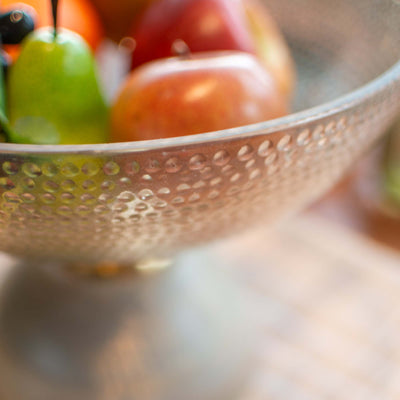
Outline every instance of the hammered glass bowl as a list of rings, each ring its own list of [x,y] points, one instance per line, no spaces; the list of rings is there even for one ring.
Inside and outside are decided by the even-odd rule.
[[[96,265],[100,263],[138,264],[149,258],[154,259],[174,256],[183,250],[240,232],[258,224],[271,224],[299,210],[323,194],[349,169],[357,158],[374,145],[400,112],[400,2],[396,0],[267,0],[267,4],[287,38],[296,62],[298,79],[292,114],[286,117],[249,126],[192,136],[142,142],[71,146],[41,146],[0,144],[0,250],[30,262]],[[196,396],[189,383],[202,377],[198,370],[181,381],[179,358],[170,367],[178,378],[173,385],[164,370],[159,371],[153,362],[145,374],[150,384],[141,383],[141,388],[154,388],[152,376],[163,389],[157,396],[149,389],[133,395],[135,389],[127,389],[124,395],[81,392],[82,398],[75,392],[68,399],[199,399],[232,399],[232,393],[226,397],[206,394]],[[0,334],[12,349],[31,340],[26,327],[24,336],[18,336],[22,325],[14,323],[17,314],[22,322],[25,316],[21,313],[3,313],[3,326],[10,330]],[[163,299],[172,307],[168,310],[173,315],[183,302],[168,303],[176,290],[163,290],[164,296],[159,295],[160,286],[142,291],[149,284],[135,283],[135,293],[148,299]],[[194,332],[187,329],[184,338],[168,339],[168,346],[158,337],[151,342],[163,355],[188,351],[188,346],[181,350],[178,343],[193,343]],[[157,319],[157,307],[128,314],[135,320],[141,312],[150,314],[131,330],[131,338],[135,338],[147,320],[152,327]],[[211,365],[218,347],[220,355],[234,353],[223,344],[223,334],[209,341],[217,344],[209,354]],[[75,356],[78,361],[83,349],[90,347],[83,337],[75,337]],[[36,386],[39,400],[50,386],[50,374]],[[16,399],[37,399],[17,393],[20,386],[15,385],[4,394]],[[95,307],[95,301],[76,323],[89,320]],[[179,331],[183,319],[175,318],[170,331]],[[208,367],[200,370],[209,377],[216,371],[202,359]],[[98,329],[114,322],[105,320],[96,324]],[[25,285],[17,286],[17,293],[29,292]],[[17,366],[9,375],[15,378],[22,369]],[[155,351],[149,344],[141,346],[144,352]],[[218,308],[221,315],[226,315],[228,309],[225,305]],[[159,331],[170,324],[165,316]],[[136,382],[124,369],[125,380]],[[110,305],[117,295],[100,304]],[[29,269],[25,269],[23,282],[27,282]],[[69,321],[58,320],[59,325],[73,324]],[[113,341],[105,340],[103,350]],[[207,280],[208,294],[212,285]]]
[[[325,192],[386,129],[399,109],[400,43],[400,8],[396,0],[341,1],[298,0],[294,1],[269,1],[268,6],[284,31],[296,57],[299,82],[292,115],[276,120],[229,130],[179,138],[132,143],[78,146],[32,146],[0,144],[0,250],[21,256],[97,262],[106,260],[127,263],[149,256],[161,256],[233,233],[260,222],[267,223],[299,209]]]

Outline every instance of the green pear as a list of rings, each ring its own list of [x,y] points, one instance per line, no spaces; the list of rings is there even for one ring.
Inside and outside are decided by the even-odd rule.
[[[8,81],[8,116],[12,130],[9,140],[15,143],[44,144],[80,144],[103,143],[108,140],[108,108],[102,95],[97,75],[95,60],[87,44],[77,33],[64,29],[58,29],[55,36],[53,28],[43,28],[35,31],[24,40],[19,57],[11,69]]]

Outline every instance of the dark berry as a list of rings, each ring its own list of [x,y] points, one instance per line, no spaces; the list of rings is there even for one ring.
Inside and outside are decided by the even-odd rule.
[[[17,44],[21,42],[29,33],[33,31],[35,27],[33,19],[30,15],[25,12],[21,10],[14,10],[1,15],[0,16],[0,35],[1,35],[3,44]]]

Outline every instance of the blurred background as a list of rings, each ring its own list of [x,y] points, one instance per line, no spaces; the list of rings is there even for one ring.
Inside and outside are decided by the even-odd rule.
[[[400,120],[392,128],[380,142],[358,162],[346,176],[326,196],[311,207],[310,211],[363,236],[367,237],[396,251],[400,250],[400,239],[399,235],[400,217]]]

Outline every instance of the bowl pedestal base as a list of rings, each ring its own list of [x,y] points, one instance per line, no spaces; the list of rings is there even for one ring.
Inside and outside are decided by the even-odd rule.
[[[173,266],[155,274],[134,273],[109,279],[97,279],[80,277],[57,265],[30,265],[19,263],[12,268],[0,288],[0,398],[18,400],[42,400],[46,399],[71,400],[140,400],[231,400],[239,398],[240,389],[251,369],[254,326],[247,297],[228,275],[197,254],[191,253],[178,259]]]

